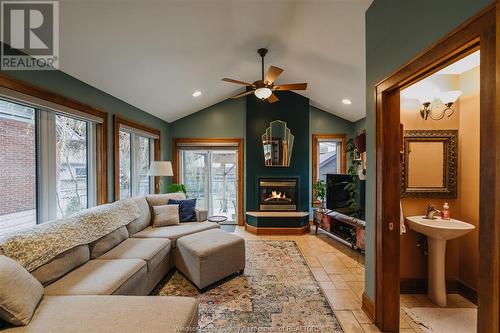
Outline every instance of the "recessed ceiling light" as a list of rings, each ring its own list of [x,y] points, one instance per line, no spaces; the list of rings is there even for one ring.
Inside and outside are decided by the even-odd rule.
[[[194,97],[198,97],[202,95],[201,91],[196,91],[192,93],[193,98]]]
[[[343,104],[348,105],[352,104],[352,101],[349,99],[343,99],[342,102]]]

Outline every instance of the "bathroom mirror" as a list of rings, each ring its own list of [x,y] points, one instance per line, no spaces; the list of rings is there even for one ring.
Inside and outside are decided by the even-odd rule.
[[[406,130],[404,133],[404,157],[401,170],[401,181],[402,185],[401,190],[403,197],[457,198],[457,156],[458,130]]]
[[[277,120],[270,123],[270,125],[262,136],[262,141],[265,165],[272,167],[287,167],[290,165],[294,141],[294,135],[290,131],[285,122]]]

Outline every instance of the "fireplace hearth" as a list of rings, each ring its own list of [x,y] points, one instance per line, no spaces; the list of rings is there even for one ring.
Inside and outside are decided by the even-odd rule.
[[[258,183],[259,207],[259,211],[297,211],[298,183],[298,179],[294,178],[259,178]]]

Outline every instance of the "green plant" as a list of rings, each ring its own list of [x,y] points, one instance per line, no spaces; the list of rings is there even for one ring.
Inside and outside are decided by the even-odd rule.
[[[187,193],[186,188],[184,184],[179,184],[173,183],[168,186],[168,191],[169,193],[182,192],[187,196]]]
[[[313,189],[315,193],[317,199],[321,200],[322,202],[325,200],[327,191],[327,185],[325,181],[323,180],[319,180],[313,184]]]
[[[349,157],[351,164],[348,169],[348,173],[351,177],[344,189],[349,192],[349,199],[347,203],[348,207],[355,211],[350,215],[357,218],[358,212],[358,204],[356,200],[356,196],[358,192],[357,186],[358,182],[358,176],[357,172],[358,168],[361,163],[361,161],[355,158],[356,156],[356,148],[353,139],[348,139],[346,147],[346,151],[349,155]]]

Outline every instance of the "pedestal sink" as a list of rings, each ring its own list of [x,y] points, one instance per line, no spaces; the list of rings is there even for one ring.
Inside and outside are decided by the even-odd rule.
[[[433,219],[428,219],[424,216],[406,217],[409,227],[413,230],[423,234],[427,236],[429,257],[428,266],[428,297],[436,304],[445,308],[446,304],[445,266],[445,257],[446,241],[452,239],[460,237],[471,231],[475,228],[472,224],[453,219],[445,220],[439,218]]]

